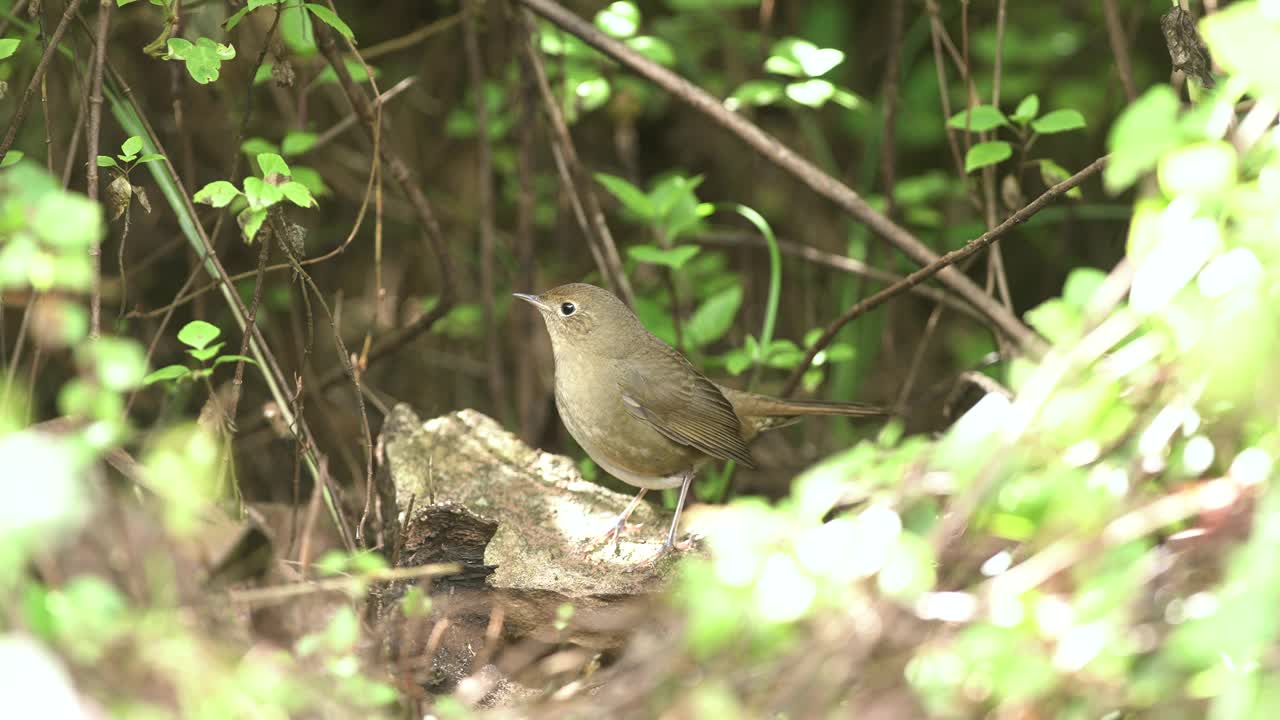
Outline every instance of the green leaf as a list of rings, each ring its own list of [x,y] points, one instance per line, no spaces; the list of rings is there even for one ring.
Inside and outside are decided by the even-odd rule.
[[[730,110],[736,109],[739,105],[744,104],[756,106],[764,106],[777,103],[784,95],[784,85],[776,80],[752,80],[744,83],[735,90],[726,102]]]
[[[336,30],[346,38],[354,42],[354,34],[350,28],[339,16],[326,6],[315,3],[307,3],[305,6],[313,15],[329,26]]]
[[[118,164],[115,159],[109,156],[102,155],[98,155],[96,161],[97,167],[118,167]]]
[[[1032,121],[1031,126],[1034,131],[1041,134],[1055,134],[1085,127],[1086,125],[1083,115],[1074,109],[1058,109],[1050,112]]]
[[[42,241],[52,246],[78,249],[87,248],[99,237],[101,230],[101,206],[82,195],[59,192],[42,195],[30,224]]]
[[[603,173],[597,173],[593,176],[604,188],[612,194],[627,208],[644,219],[649,220],[654,217],[654,208],[648,196],[641,190],[623,178]]]
[[[204,348],[221,334],[221,330],[216,326],[202,320],[194,320],[189,322],[178,332],[177,339],[182,343],[192,348],[199,349]]]
[[[1125,110],[1111,127],[1108,138],[1108,145],[1111,155],[1103,174],[1104,185],[1109,192],[1116,193],[1127,188],[1146,172],[1153,168],[1160,156],[1180,143],[1181,137],[1177,122],[1179,102],[1176,94],[1166,83],[1151,88]]]
[[[224,21],[222,25],[223,29],[227,31],[233,30],[253,8],[249,6],[245,6],[237,11]]]
[[[976,144],[966,153],[965,162],[965,172],[969,173],[981,168],[994,165],[1007,159],[1012,156],[1012,149],[1009,143],[1004,141],[991,141]]]
[[[1071,174],[1063,167],[1051,159],[1042,159],[1038,161],[1042,180],[1046,186],[1052,186],[1069,178]],[[1080,187],[1076,186],[1067,191],[1066,197],[1078,200],[1083,198],[1083,194]]]
[[[12,166],[20,161],[25,155],[22,151],[16,150],[9,150],[0,161],[0,168]]]
[[[196,359],[203,363],[216,356],[225,345],[225,342],[221,342],[208,347],[196,349],[190,349],[186,351]]]
[[[1025,317],[1029,324],[1052,343],[1066,343],[1076,338],[1083,327],[1083,319],[1078,308],[1061,299],[1053,298],[1026,312]]]
[[[1064,286],[1063,293],[1063,299],[1071,305],[1083,311],[1087,309],[1090,301],[1106,280],[1106,273],[1099,269],[1088,267],[1080,267],[1071,271]]]
[[[1254,90],[1274,102],[1280,99],[1280,75],[1276,71],[1276,50],[1280,45],[1280,28],[1274,2],[1236,2],[1204,18],[1199,24],[1199,28],[1215,62],[1228,72],[1245,78]]]
[[[1024,125],[1032,120],[1038,115],[1040,103],[1037,94],[1030,94],[1019,103],[1010,119],[1022,125]]]
[[[291,172],[288,165],[279,154],[272,153],[261,153],[257,155],[257,160],[263,174],[264,178],[268,177],[273,174],[284,176],[291,176]]]
[[[179,379],[187,376],[190,372],[188,368],[182,365],[169,365],[158,369],[146,375],[143,379],[143,384],[148,385],[161,381],[166,381]]]
[[[318,137],[315,133],[300,131],[295,131],[287,134],[282,142],[282,154],[288,156],[298,155],[307,152],[315,143]]]
[[[218,80],[222,61],[233,60],[236,54],[234,47],[217,43],[206,37],[201,37],[194,44],[182,38],[170,38],[167,42],[169,52],[165,59],[180,59],[184,61],[191,76],[197,83],[206,84]]]
[[[216,358],[213,364],[214,367],[226,363],[242,361],[253,365],[258,366],[258,362],[254,358],[236,354],[229,355],[222,355]]]
[[[966,120],[968,124],[967,129],[971,132],[986,132],[1003,125],[1007,125],[1008,121],[1002,112],[997,108],[987,105],[979,105],[953,115],[947,122],[948,126],[957,129],[966,130]]]
[[[702,347],[718,340],[724,336],[731,327],[743,300],[743,291],[741,286],[734,284],[711,296],[695,310],[683,327],[685,342],[692,347]]]
[[[240,225],[242,231],[242,235],[247,243],[252,243],[258,231],[261,227],[267,216],[267,209],[249,207],[240,212],[237,217],[237,221]]]
[[[121,152],[126,155],[137,155],[143,148],[143,141],[141,137],[136,135],[130,137],[123,142],[121,146]]]
[[[217,180],[206,185],[193,196],[193,201],[199,203],[205,203],[217,208],[225,207],[237,196],[242,193],[230,182],[223,180]]]
[[[315,207],[317,203],[306,186],[299,182],[294,181],[290,181],[278,187],[285,197],[296,205],[306,208]]]
[[[244,193],[252,209],[264,209],[278,203],[283,197],[283,193],[278,186],[270,184],[259,178],[251,176],[244,179]]]
[[[331,191],[315,169],[307,166],[298,166],[296,165],[291,167],[293,180],[302,184],[310,191],[313,196],[323,196],[332,195]]]
[[[138,164],[148,163],[163,160],[166,158],[163,154],[155,153],[146,153],[137,159]]]
[[[628,248],[628,255],[639,262],[662,265],[678,270],[699,253],[701,248],[695,245],[681,245],[666,249],[661,248],[651,245],[637,245]]]
[[[1161,188],[1167,196],[1189,195],[1199,197],[1208,197],[1223,193],[1233,188],[1237,178],[1237,155],[1234,147],[1229,142],[1214,140],[1195,144],[1179,148],[1168,153],[1159,161],[1158,176]]]
[[[241,150],[248,155],[256,159],[257,155],[264,153],[280,153],[280,148],[275,144],[263,138],[257,137],[251,137],[242,142]]]
[[[777,41],[772,47],[764,67],[768,72],[796,77],[805,77],[814,78],[825,74],[843,62],[845,55],[842,51],[832,48],[821,48],[811,42],[799,38],[789,37]]]
[[[788,84],[785,89],[785,93],[788,98],[807,107],[820,108],[836,95],[836,87],[830,82],[823,79],[811,79]]]
[[[638,36],[629,38],[625,41],[626,45],[647,58],[664,66],[671,67],[675,65],[676,59],[674,48],[666,41],[653,36]]]
[[[0,39],[0,60],[6,59],[14,55],[20,44],[20,39],[2,38],[4,39]]]
[[[637,32],[641,19],[640,11],[633,3],[623,0],[612,3],[597,13],[594,20],[596,26],[612,37],[620,39],[629,38]]]
[[[147,373],[146,355],[141,345],[132,340],[113,337],[101,337],[91,341],[87,347],[87,355],[93,364],[95,374],[103,388],[117,392],[128,391],[142,384]]]

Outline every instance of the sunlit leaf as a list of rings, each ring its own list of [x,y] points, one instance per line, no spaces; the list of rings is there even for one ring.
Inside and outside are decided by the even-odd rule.
[[[1002,162],[1012,156],[1012,149],[1009,143],[1004,141],[989,141],[973,145],[965,155],[965,169],[966,173]]]

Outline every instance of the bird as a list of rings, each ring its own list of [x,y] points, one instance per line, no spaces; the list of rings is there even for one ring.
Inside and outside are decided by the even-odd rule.
[[[883,409],[869,404],[790,400],[724,387],[713,382],[678,351],[647,330],[633,311],[612,292],[587,283],[570,283],[536,294],[513,293],[515,297],[531,304],[540,312],[550,337],[554,361],[554,394],[557,411],[567,431],[598,467],[640,491],[604,535],[616,541],[624,531],[627,520],[649,490],[681,488],[670,530],[655,559],[674,547],[680,517],[691,482],[700,467],[715,460],[734,461],[752,469],[756,465],[748,445],[764,431],[786,426],[807,415],[878,417],[889,414]]]

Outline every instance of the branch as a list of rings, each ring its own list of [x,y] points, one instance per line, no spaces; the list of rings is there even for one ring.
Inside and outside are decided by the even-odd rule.
[[[100,0],[95,52],[91,82],[87,136],[87,197],[97,203],[100,191],[97,160],[100,144],[102,98],[102,87],[105,70],[107,39],[113,0]],[[101,325],[101,238],[94,240],[89,252],[93,264],[90,309],[90,338],[99,337]],[[122,306],[125,292],[122,288]],[[121,265],[122,279],[125,268]]]
[[[9,151],[24,120],[28,106],[32,96],[40,85],[55,52],[59,46],[63,35],[77,11],[82,0],[70,0],[58,24],[45,49],[32,77],[19,102],[5,136],[0,142],[0,160]]]
[[[800,383],[803,375],[819,352],[826,348],[845,324],[936,274],[940,277],[943,270],[989,246],[1007,232],[1030,218],[1059,196],[1067,192],[1104,167],[1109,156],[1103,156],[1069,178],[1050,188],[1030,203],[1007,218],[1004,222],[962,247],[946,254],[922,268],[912,273],[899,282],[855,304],[826,328],[820,338],[808,349],[804,358],[788,379],[782,392],[783,397],[792,394]]]
[[[938,256],[911,233],[871,207],[860,195],[787,147],[746,119],[726,109],[721,102],[700,88],[602,33],[590,24],[552,0],[517,0],[523,5],[662,88],[736,135],[767,159],[824,197],[834,202],[854,218],[866,224],[879,236],[922,266],[929,266],[938,261]],[[1039,357],[1046,348],[1045,342],[1011,312],[1003,307],[961,272],[946,263],[929,273],[938,275],[940,281],[981,312],[992,325],[1031,355]]]

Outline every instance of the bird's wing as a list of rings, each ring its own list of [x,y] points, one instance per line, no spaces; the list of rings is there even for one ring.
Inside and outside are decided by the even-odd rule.
[[[631,414],[647,423],[668,439],[719,459],[737,461],[750,468],[756,467],[742,436],[740,424],[732,406],[717,386],[699,372],[679,353],[664,345],[655,344],[656,353],[644,360],[637,360],[633,355],[620,365],[619,382],[624,406]]]

